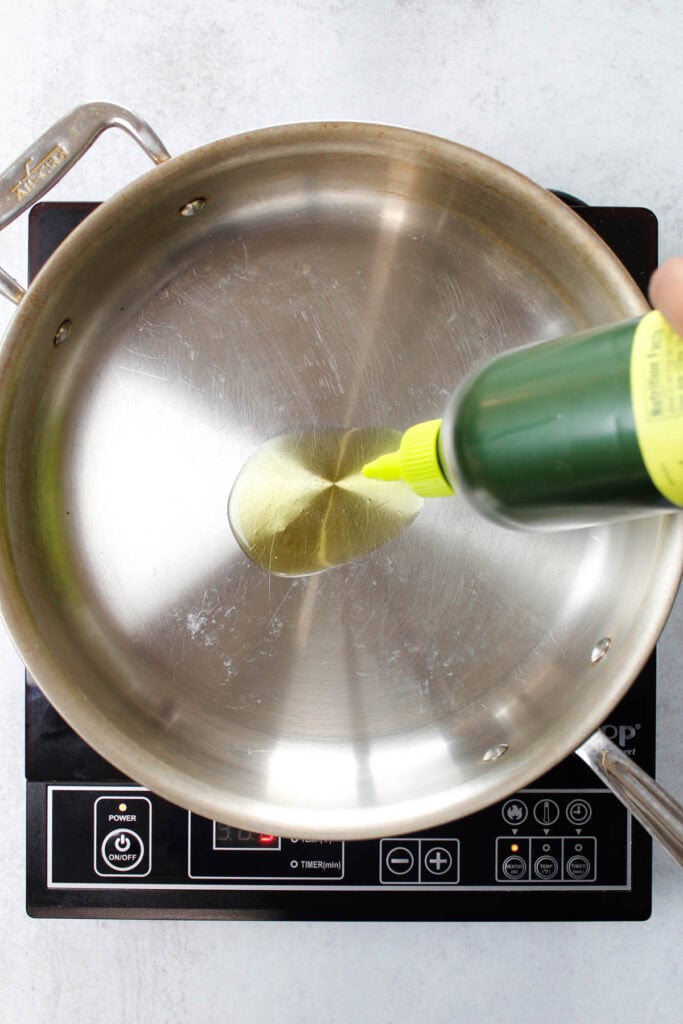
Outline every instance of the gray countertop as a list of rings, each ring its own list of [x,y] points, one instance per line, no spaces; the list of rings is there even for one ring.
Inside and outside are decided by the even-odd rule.
[[[661,256],[683,251],[683,124],[679,112],[683,85],[683,6],[670,2],[487,0],[385,0],[285,0],[265,6],[233,0],[207,7],[178,0],[143,2],[128,0],[35,0],[3,10],[2,71],[2,146],[7,164],[53,121],[79,103],[100,98],[127,105],[148,119],[174,154],[237,131],[288,121],[343,119],[389,122],[443,135],[494,155],[544,185],[569,191],[593,204],[646,205],[659,216]],[[0,627],[0,791],[2,814],[0,865],[0,1018],[41,1024],[239,1020],[346,1021],[473,1021],[494,1013],[509,1022],[615,1020],[667,1022],[678,1019],[683,988],[680,948],[683,877],[663,853],[655,852],[653,916],[646,923],[460,924],[33,921],[24,912],[23,667]],[[679,598],[659,646],[658,778],[680,797],[683,762],[683,703],[679,690],[683,666],[683,601]],[[53,194],[58,199],[103,199],[148,168],[145,159],[129,141],[110,132]],[[1,264],[22,280],[26,258],[26,219],[3,233]],[[4,328],[12,311],[3,305],[0,324]]]

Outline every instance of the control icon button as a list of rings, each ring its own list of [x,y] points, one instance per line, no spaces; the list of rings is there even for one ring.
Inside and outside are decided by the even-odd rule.
[[[511,855],[504,860],[502,866],[502,870],[505,876],[512,880],[516,880],[522,878],[526,875],[527,867],[526,861],[520,855]]]
[[[583,836],[564,839],[564,873],[566,881],[585,881],[592,882],[596,880],[597,860],[597,845],[595,837]]]
[[[528,815],[528,809],[524,801],[514,798],[509,800],[503,805],[501,813],[504,821],[513,827],[519,825],[525,821]]]
[[[536,882],[549,882],[555,880],[560,881],[562,876],[563,852],[563,837],[532,837],[530,845],[530,856],[529,861],[532,866],[531,881]]]
[[[577,826],[581,826],[588,822],[592,815],[592,809],[589,803],[582,799],[574,799],[568,805],[566,811],[567,820],[573,825]]]
[[[455,838],[435,837],[431,839],[421,839],[420,844],[421,867],[420,882],[426,885],[459,884],[459,840]]]
[[[122,790],[114,795],[98,796],[94,802],[94,823],[93,866],[96,875],[112,879],[124,875],[137,878],[145,877],[151,873],[152,849],[152,804],[149,797],[138,795],[139,791]]]
[[[537,802],[533,809],[533,816],[538,823],[543,826],[551,826],[558,820],[560,813],[560,809],[558,804],[554,800],[546,798]]]
[[[398,846],[391,849],[387,854],[385,863],[389,871],[395,875],[405,875],[414,867],[415,859],[411,851],[405,847]]]
[[[420,882],[420,840],[400,837],[395,839],[381,839],[380,844],[380,856],[379,871],[381,884],[406,885]]]
[[[534,864],[534,873],[538,878],[545,879],[552,879],[558,874],[559,866],[557,861],[553,856],[545,855],[538,858]]]
[[[144,857],[145,849],[143,840],[138,834],[127,829],[120,828],[112,831],[104,839],[101,845],[101,857],[108,868],[118,872],[126,872],[131,871],[138,866]]]
[[[566,872],[572,878],[578,880],[586,879],[591,873],[591,864],[588,858],[582,855],[575,855],[568,860],[566,866]]]
[[[440,846],[430,847],[424,858],[424,865],[428,872],[434,875],[442,875],[449,871],[453,864],[453,858],[449,851]]]

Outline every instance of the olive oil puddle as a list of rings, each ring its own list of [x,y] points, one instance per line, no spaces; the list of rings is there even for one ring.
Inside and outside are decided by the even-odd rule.
[[[263,444],[245,463],[234,484],[228,504],[228,518],[234,534],[244,553],[258,566],[277,575],[296,576],[312,574],[359,559],[404,531],[417,517],[423,502],[407,485],[368,479],[361,474],[363,464],[396,448],[402,439],[400,431],[371,427],[351,429],[314,429],[276,437]]]

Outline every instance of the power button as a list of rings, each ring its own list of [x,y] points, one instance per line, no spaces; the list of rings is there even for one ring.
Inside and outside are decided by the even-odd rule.
[[[102,860],[110,869],[119,872],[129,872],[139,866],[145,855],[145,848],[143,840],[138,834],[126,829],[116,829],[109,833],[102,842],[100,851]]]
[[[94,868],[97,875],[113,878],[145,877],[151,871],[151,802],[149,798],[131,794],[125,791],[117,792],[112,796],[101,796],[96,799],[94,805]]]

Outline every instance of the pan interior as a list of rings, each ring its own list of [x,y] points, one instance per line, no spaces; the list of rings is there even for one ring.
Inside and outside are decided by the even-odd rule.
[[[60,360],[58,372],[39,372],[27,387],[34,412],[30,434],[32,470],[22,473],[16,506],[10,513],[15,562],[44,642],[74,681],[79,696],[61,702],[75,720],[83,703],[96,707],[102,721],[87,738],[132,773],[136,747],[141,776],[174,799],[224,820],[313,835],[366,835],[459,813],[504,792],[503,761],[519,769],[529,757],[556,758],[563,728],[594,712],[599,672],[589,657],[597,640],[613,638],[608,660],[618,670],[621,641],[632,627],[660,540],[660,520],[552,535],[512,533],[482,520],[459,498],[428,501],[411,526],[365,554],[317,574],[276,576],[249,559],[227,525],[225,505],[244,465],[272,439],[307,430],[395,432],[440,414],[451,391],[473,366],[503,349],[615,316],[590,264],[574,257],[572,301],[548,270],[548,238],[539,224],[521,245],[506,196],[493,197],[489,223],[482,225],[469,203],[467,188],[446,203],[420,184],[419,164],[398,191],[360,161],[345,164],[343,190],[310,156],[296,191],[290,174],[272,172],[259,197],[241,205],[234,180],[215,178],[204,213],[182,244],[179,218],[171,245],[155,245],[141,258],[138,231],[119,235],[117,260],[130,260],[126,301],[102,298],[90,320],[73,309],[74,339],[39,358]],[[509,752],[482,773],[482,756],[501,743]],[[105,281],[108,256],[93,273]],[[36,551],[47,571],[34,571]]]

